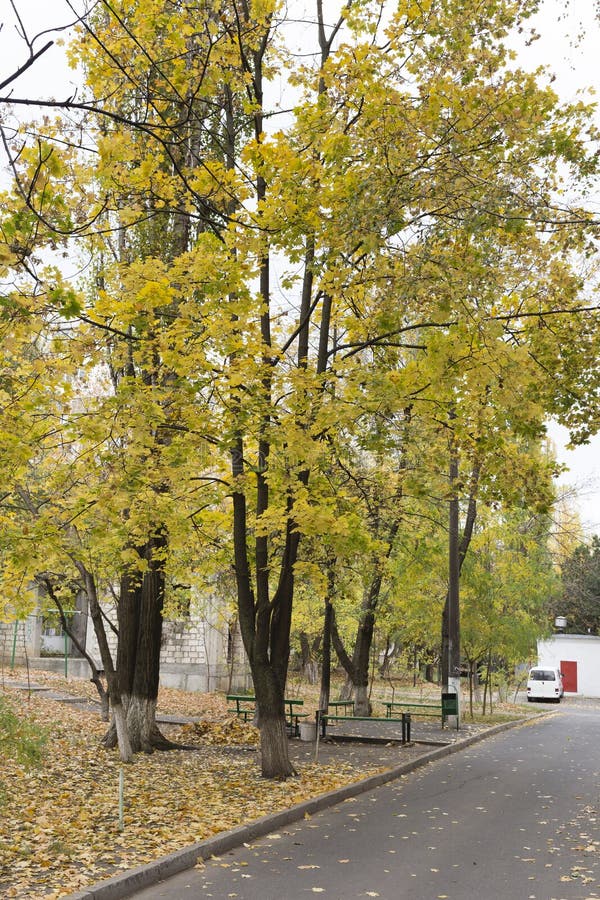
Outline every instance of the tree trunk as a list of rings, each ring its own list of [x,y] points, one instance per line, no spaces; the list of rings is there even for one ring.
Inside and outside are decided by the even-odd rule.
[[[124,762],[131,762],[133,757],[133,752],[131,745],[126,719],[126,714],[124,708],[120,700],[112,703],[113,722],[115,731],[116,741],[119,751],[120,758]],[[106,745],[106,735],[103,743]]]
[[[448,582],[447,605],[448,661],[448,676],[443,689],[456,694],[458,703],[460,701],[460,669],[461,665],[460,626],[460,605],[459,601],[460,573],[459,498],[458,490],[459,462],[457,444],[452,430],[450,447],[449,488],[450,493],[448,523]],[[452,408],[449,415],[451,421],[457,416]]]
[[[379,674],[381,678],[385,678],[389,677],[392,661],[398,654],[397,648],[392,645],[391,639],[389,633],[386,636],[386,645],[383,654],[383,659],[379,668]],[[415,650],[414,658],[416,659],[416,648]],[[416,670],[416,664],[412,667]]]
[[[283,780],[297,774],[289,758],[288,737],[285,714],[285,674],[265,658],[261,661],[254,659],[251,663],[258,715],[258,726],[260,730],[261,762],[261,773],[264,778]]]
[[[344,701],[353,699],[354,694],[354,687],[353,682],[349,675],[346,672],[346,679],[340,690],[339,699]]]
[[[133,753],[126,722],[125,710],[122,700],[119,682],[106,636],[100,603],[98,599],[95,580],[93,576],[78,559],[74,558],[73,561],[84,580],[85,587],[88,598],[90,612],[107,681],[109,698],[112,709],[115,746],[118,746],[120,758],[124,762],[131,762]],[[106,746],[106,740],[111,728],[103,740]]]
[[[261,764],[261,776],[270,779],[284,780],[298,774],[289,757],[288,734],[285,715],[285,683],[281,687],[277,685],[272,670],[263,670],[264,678],[257,674],[253,667],[253,677],[258,715],[257,724],[260,730]]]
[[[246,499],[242,492],[233,491],[234,532],[234,549],[240,631],[252,673],[258,716],[257,724],[261,732],[261,773],[263,777],[283,780],[297,773],[289,758],[284,705],[289,649],[289,642],[293,588],[293,566],[297,557],[298,536],[293,533],[293,524],[289,523],[277,591],[271,603],[268,594],[268,585],[264,580],[256,580],[261,599],[256,603],[252,584],[247,544],[248,529]],[[243,446],[240,439],[231,454],[232,472],[234,477],[243,471]]]
[[[364,613],[363,618],[358,627],[353,656],[352,680],[355,703],[355,715],[360,716],[370,716],[372,711],[368,695],[370,654],[374,630],[374,612],[369,609]]]
[[[442,614],[441,639],[441,657],[440,664],[442,689],[447,691],[449,671],[449,643],[448,624],[449,620],[448,616],[449,594],[447,591]]]
[[[301,648],[302,666],[303,677],[307,680],[309,684],[315,684],[318,676],[318,669],[316,657],[320,641],[320,638],[315,639],[311,644],[310,640],[306,632],[302,631],[299,636]]]
[[[75,598],[75,608],[76,612],[73,618],[71,626],[72,635],[69,635],[74,645],[74,655],[78,655],[82,658],[86,658],[85,652],[86,648],[87,628],[88,602],[86,592],[80,588],[77,592]]]
[[[459,578],[466,555],[470,545],[477,513],[477,496],[480,473],[479,463],[475,461],[471,473],[469,491],[469,498],[466,517],[463,531],[458,548],[458,573],[455,577]],[[447,690],[450,675],[449,666],[449,631],[450,623],[449,614],[450,590],[446,595],[442,616],[441,635],[441,679],[443,690]]]
[[[278,585],[271,599],[271,568],[269,535],[258,532],[254,538],[254,572],[251,571],[248,549],[250,531],[245,494],[233,488],[233,532],[236,578],[240,627],[253,678],[261,739],[261,773],[266,778],[284,779],[296,773],[289,759],[284,702],[290,647],[291,612],[294,580],[293,570],[297,556],[299,537],[292,520],[293,501],[291,491],[288,497],[288,519],[284,546],[280,557]],[[261,381],[261,397],[264,407],[258,427],[258,457],[260,464],[257,469],[255,494],[257,519],[268,512],[270,502],[269,467],[272,389],[270,265],[268,241],[262,251],[259,264],[259,291],[262,303],[260,318],[263,370]],[[251,86],[255,101],[254,128],[257,143],[263,140],[263,58],[270,28],[267,24],[262,40],[252,52],[252,73]],[[231,451],[231,469],[234,480],[244,475],[244,428],[243,424],[236,435]],[[256,199],[260,208],[266,197],[267,183],[260,173],[256,179]],[[234,411],[242,407],[234,391],[232,402]]]
[[[147,562],[147,568],[142,577],[133,571],[123,574],[118,609],[119,635],[116,668],[120,695],[125,712],[127,727],[133,752],[151,752],[155,749],[168,749],[177,746],[165,738],[158,728],[155,717],[159,683],[160,651],[162,632],[162,613],[165,580],[163,558],[167,538],[162,532],[148,541],[138,552]],[[117,724],[114,720],[104,740],[106,747],[114,746],[118,738]]]
[[[264,778],[283,780],[297,773],[289,761],[287,732],[284,716],[263,716],[260,723],[261,773]]]
[[[469,687],[469,706],[471,718],[473,718],[474,714],[474,709],[473,705],[474,699],[474,669],[476,664],[472,659],[469,663],[468,677]]]
[[[363,619],[358,627],[354,647],[354,652],[351,659],[346,651],[338,631],[334,612],[332,616],[332,641],[341,664],[345,670],[351,687],[346,693],[353,695],[355,702],[355,715],[360,716],[371,716],[371,709],[368,694],[370,653],[374,623],[374,615],[372,611],[363,612]]]
[[[261,410],[258,422],[250,430],[243,411],[244,393],[233,388],[231,398],[235,435],[231,447],[231,471],[233,479],[233,537],[240,626],[253,677],[261,734],[263,777],[282,779],[296,773],[289,759],[284,706],[285,687],[289,660],[291,619],[294,590],[294,573],[301,533],[294,519],[294,507],[297,487],[307,488],[310,475],[309,468],[303,469],[289,485],[287,493],[287,521],[284,547],[280,548],[280,534],[273,545],[271,535],[255,530],[253,571],[250,566],[249,537],[253,530],[249,522],[243,483],[246,472],[244,439],[247,433],[252,444],[257,440],[259,466],[255,470],[255,515],[259,521],[272,507],[269,488],[269,459],[273,426],[272,372],[275,359],[271,342],[270,237],[266,228],[260,251],[258,280],[261,305],[260,319],[262,370],[260,381]],[[271,17],[266,15],[260,39],[253,37],[252,48],[243,48],[245,65],[249,73],[247,88],[254,101],[254,137],[261,144],[264,134],[263,93],[263,58],[270,39]],[[298,333],[298,370],[306,369],[308,364],[310,317],[317,301],[312,302],[314,246],[309,237],[305,248],[304,275]],[[324,374],[329,364],[328,348],[331,299],[324,295],[319,331],[317,373]],[[261,170],[256,177],[255,194],[259,215],[267,198],[267,183]],[[338,30],[334,28],[328,44],[325,38],[324,25],[320,17],[319,36],[323,62]],[[228,166],[235,164],[235,133],[230,131]],[[279,581],[272,598],[270,582],[276,568],[274,558],[278,559]],[[312,440],[303,415],[297,423],[306,430],[308,440]],[[250,6],[243,4],[243,14],[248,18]]]
[[[332,632],[333,608],[330,596],[325,599],[325,610],[323,630],[323,652],[319,706],[319,710],[326,712],[329,705],[331,681],[331,654]]]
[[[85,640],[81,640],[82,632],[85,637],[85,624],[76,630],[69,627],[68,621],[61,602],[55,591],[50,578],[44,576],[37,579],[57,607],[63,630],[69,637],[73,645],[81,657],[87,660],[91,673],[91,681],[97,689],[101,706],[101,717],[103,721],[109,721],[109,696],[102,682],[99,671],[94,660],[86,650],[85,645]],[[87,594],[89,586],[80,592],[85,595],[85,601],[86,613],[91,604]],[[78,597],[77,603],[79,609],[83,610],[82,598]],[[82,614],[79,619],[84,621],[88,617]],[[96,625],[92,615],[93,624],[96,630]],[[82,566],[81,575],[85,572]],[[95,584],[93,590],[95,598]],[[104,625],[101,623],[102,631]]]
[[[482,715],[486,715],[486,696],[489,695],[490,715],[492,711],[492,697],[491,693],[492,685],[492,652],[490,648],[488,652],[488,656],[486,677],[484,691]]]
[[[302,669],[304,670],[308,664],[310,660],[310,647],[309,640],[308,636],[305,631],[301,631],[299,634],[300,647],[301,651],[301,661]]]
[[[171,749],[175,746],[162,735],[156,723],[156,700],[135,694],[128,699],[126,719],[128,731],[133,749],[150,753],[156,749]]]
[[[356,683],[353,685],[354,707],[354,714],[357,716],[371,716],[372,710],[368,693],[368,680],[367,683]]]
[[[346,650],[338,630],[335,614],[335,609],[332,607],[331,624],[331,630],[332,642],[339,660],[346,673],[346,681],[341,690],[339,699],[346,700],[352,699],[355,693],[354,688],[356,677],[353,660],[349,655]]]
[[[489,680],[489,667],[488,667],[484,684],[484,689],[482,707],[482,716],[485,716],[486,712],[486,708],[487,696]]]

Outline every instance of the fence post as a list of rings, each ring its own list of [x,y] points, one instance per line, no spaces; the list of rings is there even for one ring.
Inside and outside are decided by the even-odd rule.
[[[14,628],[13,641],[11,660],[11,670],[14,670],[15,664],[16,653],[16,649],[18,630],[19,620],[15,620]]]

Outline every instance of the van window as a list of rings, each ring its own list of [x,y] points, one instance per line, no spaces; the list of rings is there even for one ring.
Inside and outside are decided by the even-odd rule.
[[[554,671],[550,670],[543,670],[540,669],[536,670],[531,670],[530,675],[530,680],[537,681],[552,681],[556,680]]]

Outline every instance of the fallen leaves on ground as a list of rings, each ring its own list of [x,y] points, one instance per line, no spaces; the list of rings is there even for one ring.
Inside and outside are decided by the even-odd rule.
[[[242,745],[256,747],[259,742],[259,732],[255,727],[236,718],[230,718],[222,721],[201,720],[197,722],[183,725],[179,729],[177,740],[181,743],[191,744],[198,739],[203,743],[217,745]]]
[[[185,716],[192,707],[204,717],[200,722],[169,729],[168,737],[193,749],[137,756],[131,765],[124,766],[124,830],[119,830],[119,773],[122,766],[116,751],[106,751],[98,744],[106,726],[95,713],[81,707],[59,703],[40,695],[7,689],[6,697],[19,714],[48,733],[42,764],[31,767],[0,753],[0,896],[25,900],[62,897],[104,878],[172,852],[193,843],[357,779],[372,772],[339,762],[330,765],[307,763],[299,765],[299,777],[280,783],[260,778],[257,748],[258,733],[252,726],[227,717],[222,696],[197,694],[185,707]],[[83,683],[56,680],[52,686],[75,694]],[[181,713],[174,691],[167,712]]]

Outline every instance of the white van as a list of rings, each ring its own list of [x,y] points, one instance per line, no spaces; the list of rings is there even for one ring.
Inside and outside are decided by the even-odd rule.
[[[529,703],[536,700],[552,700],[557,703],[559,703],[564,693],[562,674],[558,668],[550,667],[532,667],[529,672],[527,686],[527,699]]]

